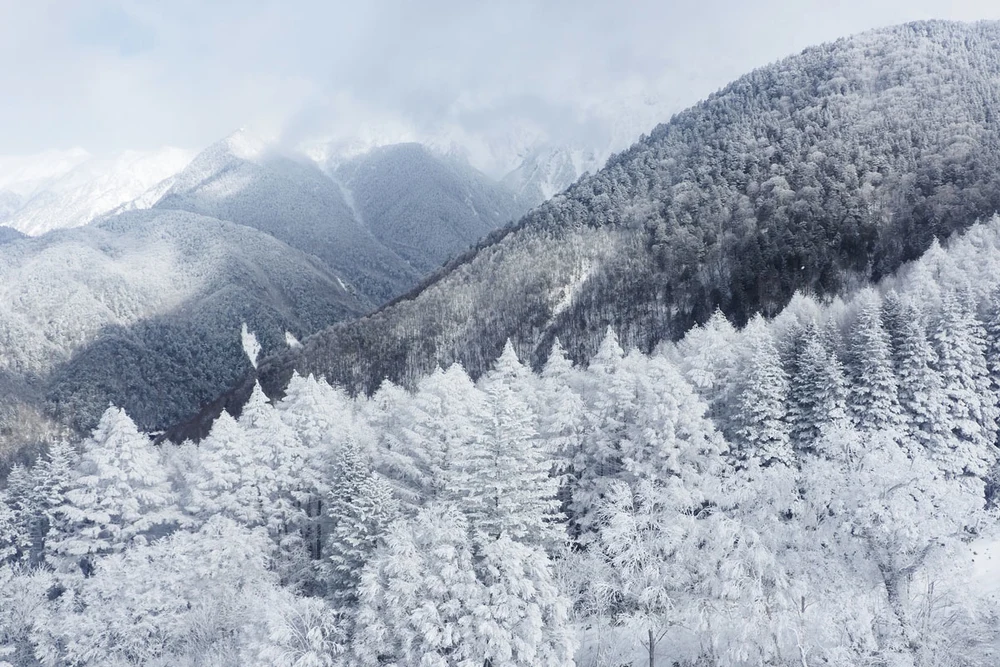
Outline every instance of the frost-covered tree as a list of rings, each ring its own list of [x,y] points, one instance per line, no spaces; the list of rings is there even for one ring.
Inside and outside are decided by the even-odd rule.
[[[289,607],[298,605],[292,592],[278,588],[277,575],[268,567],[273,546],[264,528],[249,530],[224,517],[213,517],[196,532],[179,531],[167,538],[98,559],[92,576],[63,591],[34,635],[45,664],[167,665],[177,664],[260,664],[260,654],[265,651],[273,655],[291,647],[291,639],[275,635],[280,616],[287,616]]]
[[[906,428],[911,437],[925,447],[931,456],[941,460],[950,450],[951,429],[941,375],[935,370],[937,355],[927,335],[923,317],[919,309],[909,303],[902,307],[896,331],[897,340],[894,352],[899,391],[899,398]]]
[[[317,561],[323,557],[323,543],[330,526],[327,515],[327,507],[334,462],[344,447],[366,438],[368,429],[356,417],[353,403],[343,390],[331,387],[325,380],[293,374],[283,398],[277,406],[281,422],[293,429],[300,442],[302,459],[298,471],[289,473],[298,476],[291,495],[304,513],[303,536],[308,546],[311,558]]]
[[[754,459],[764,466],[778,463],[789,465],[795,460],[789,437],[786,415],[788,408],[788,381],[772,336],[762,318],[757,315],[743,331],[738,355],[735,406],[731,422],[736,457],[743,460]]]
[[[472,538],[472,526],[458,507],[432,504],[409,520],[400,520],[391,527],[384,544],[365,567],[361,579],[352,664],[372,666],[389,663],[406,667],[495,665],[560,667],[573,664],[574,641],[567,622],[568,604],[553,582],[548,557],[543,551],[515,542],[506,535],[483,541]]]
[[[729,419],[733,401],[737,399],[732,394],[739,376],[734,377],[739,352],[736,348],[737,332],[721,310],[717,309],[705,324],[692,328],[677,345],[673,355],[687,380],[709,404],[712,418],[721,421]]]
[[[403,404],[399,412],[406,423],[399,428],[394,441],[396,467],[416,495],[423,500],[446,499],[458,492],[458,479],[462,460],[482,444],[487,413],[486,396],[472,381],[459,364],[454,364],[445,371],[438,369],[419,382],[416,392]]]
[[[531,397],[533,379],[529,370],[520,363],[512,346],[508,344],[494,366],[479,382],[486,404],[481,438],[465,451],[456,452],[462,470],[456,483],[459,498],[475,529],[495,539],[503,535],[526,544],[550,546],[564,541],[564,531],[561,525],[557,498],[558,481],[550,475],[551,466],[545,449],[538,440],[537,421]]]
[[[352,643],[352,660],[361,667],[373,667],[389,663],[403,667],[483,665],[485,656],[474,653],[474,610],[485,601],[475,573],[469,523],[463,513],[453,506],[431,505],[417,513],[413,520],[398,520],[389,530],[384,544],[367,563],[361,575],[355,637]]]
[[[576,641],[568,614],[570,603],[562,594],[553,578],[551,562],[544,550],[515,541],[505,534],[498,539],[480,542],[476,558],[482,602],[473,610],[475,628],[473,654],[482,656],[481,663],[485,665],[560,667],[572,665]]]
[[[57,531],[52,547],[65,560],[78,559],[85,571],[92,566],[92,556],[121,551],[133,543],[141,544],[177,521],[169,482],[157,451],[148,437],[138,431],[133,421],[120,409],[112,406],[107,409],[92,436],[84,441],[76,474],[65,494],[65,502],[54,511]]]
[[[850,389],[848,393],[848,405],[851,416],[861,430],[873,431],[897,428],[901,423],[901,413],[898,397],[897,377],[894,372],[890,338],[882,323],[882,303],[875,291],[868,288],[855,298],[858,309],[851,333],[848,352],[848,374],[850,378]]]
[[[994,442],[997,430],[996,398],[991,389],[991,382],[986,357],[985,333],[967,299],[953,293],[946,293],[942,301],[941,310],[931,336],[937,355],[936,369],[942,380],[947,421],[952,430],[950,445],[953,451],[948,458],[948,464],[954,472],[965,472],[981,475],[986,473],[996,461]]]
[[[585,422],[584,435],[580,449],[572,464],[571,532],[583,541],[589,540],[598,522],[595,513],[600,502],[613,480],[620,478],[624,471],[622,444],[626,429],[637,409],[634,382],[631,370],[625,362],[625,355],[613,330],[608,329],[603,340],[584,374],[583,386],[585,406]]]
[[[331,528],[327,541],[326,550],[330,571],[329,591],[341,604],[352,604],[356,598],[356,590],[361,570],[373,553],[388,527],[398,514],[398,504],[388,483],[374,473],[357,444],[348,442],[343,446],[335,463],[328,507]]]
[[[821,330],[815,323],[811,323],[801,332],[790,372],[789,395],[789,415],[790,433],[793,445],[800,451],[808,452],[812,450],[821,433],[824,426],[847,418],[845,378],[839,361],[834,353],[824,344]]]

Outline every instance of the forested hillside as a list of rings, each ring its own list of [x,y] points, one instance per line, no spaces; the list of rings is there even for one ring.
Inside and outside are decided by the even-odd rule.
[[[518,203],[514,193],[462,162],[434,155],[429,149],[418,144],[399,144],[375,149],[338,166],[334,176],[347,189],[356,213],[377,240],[391,249],[424,275],[435,269],[453,256],[474,245],[492,231],[520,217],[529,208]]]
[[[303,157],[283,155],[245,132],[238,132],[200,153],[185,170],[172,179],[169,189],[153,206],[158,209],[188,211],[252,227],[317,258],[325,268],[341,275],[358,298],[373,308],[409,289],[419,280],[420,274],[401,257],[378,241],[355,215],[339,186],[315,164]]]
[[[189,414],[250,370],[240,352],[238,330],[243,320],[254,326],[269,349],[284,347],[286,330],[299,337],[342,319],[359,316],[365,307],[343,289],[339,280],[307,256],[254,229],[182,212],[142,211],[120,215],[91,226],[0,245],[0,382],[3,386],[0,461],[9,454],[8,447],[45,439],[44,422],[54,417],[58,423],[91,429],[110,400],[125,407],[145,429],[161,428]]]
[[[740,325],[755,313],[776,314],[798,288],[827,296],[886,274],[926,249],[935,237],[943,238],[1000,208],[1000,137],[995,109],[1000,108],[1000,24],[988,22],[973,24],[928,22],[879,30],[814,48],[749,74],[658,128],[626,152],[612,158],[604,170],[576,184],[452,264],[411,295],[358,322],[336,327],[304,342],[304,348],[266,361],[261,376],[268,391],[280,391],[295,368],[371,392],[384,377],[409,384],[438,364],[462,363],[474,378],[487,368],[509,337],[522,356],[537,368],[557,335],[573,360],[591,356],[609,324],[619,332],[624,343],[647,351],[660,341],[679,337],[718,308]]]
[[[0,657],[18,665],[244,665],[377,667],[383,665],[613,666],[631,664],[728,667],[826,665],[989,666],[1000,658],[1000,563],[988,561],[1000,539],[996,524],[1000,382],[1000,217],[907,264],[896,276],[827,304],[799,295],[771,322],[757,315],[739,330],[719,312],[682,339],[647,354],[628,348],[609,329],[587,366],[574,365],[557,344],[540,373],[532,373],[509,344],[476,382],[457,364],[420,377],[411,391],[386,381],[372,397],[356,397],[313,377],[294,376],[283,399],[272,404],[257,384],[238,419],[223,413],[201,443],[156,448],[121,409],[109,407],[92,435],[77,446],[55,445],[33,468],[15,467],[0,498]],[[248,333],[244,345],[252,362],[260,349]]]

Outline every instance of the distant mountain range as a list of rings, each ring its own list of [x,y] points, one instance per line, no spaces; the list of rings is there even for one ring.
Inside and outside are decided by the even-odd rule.
[[[18,437],[39,438],[57,423],[88,429],[110,401],[125,407],[143,427],[154,431],[187,417],[250,370],[239,347],[239,325],[246,320],[269,352],[284,348],[286,331],[299,339],[337,322],[354,319],[413,289],[423,277],[494,230],[518,218],[528,207],[512,191],[462,162],[415,144],[382,147],[333,165],[321,165],[301,155],[283,152],[241,130],[194,156],[171,150],[152,155],[133,154],[102,162],[77,151],[0,164],[6,216],[0,226],[0,282],[9,287],[0,294],[0,385],[6,389],[0,401],[0,451],[18,446]]]
[[[181,170],[189,163],[194,153],[172,147],[152,152],[129,151],[110,158],[94,158],[81,149],[20,158],[0,158],[0,225],[11,227],[27,235],[38,235],[52,230],[81,226],[141,196],[152,187]]]

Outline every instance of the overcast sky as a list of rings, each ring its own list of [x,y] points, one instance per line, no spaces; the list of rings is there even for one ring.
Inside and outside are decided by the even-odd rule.
[[[581,0],[474,2],[470,0],[356,0],[348,4],[329,0],[130,0],[123,2],[32,0],[0,0],[0,155],[82,146],[95,153],[163,146],[202,147],[243,124],[292,144],[321,137],[347,139],[363,133],[397,133],[402,137],[448,125],[452,132],[497,132],[505,126],[557,140],[576,140],[611,118],[625,118],[624,133],[692,103],[746,71],[813,44],[879,26],[926,18],[1000,19],[1000,2],[989,0]]]

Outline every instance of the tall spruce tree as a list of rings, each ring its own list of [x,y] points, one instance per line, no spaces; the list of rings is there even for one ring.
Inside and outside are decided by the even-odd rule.
[[[983,475],[991,469],[997,458],[994,443],[997,431],[996,414],[996,399],[992,392],[990,375],[986,357],[986,333],[976,317],[971,299],[967,295],[950,292],[944,295],[938,319],[931,337],[937,354],[936,368],[942,379],[946,414],[952,433],[950,462],[952,471]]]
[[[92,436],[85,441],[76,474],[65,494],[65,501],[55,512],[57,535],[53,545],[56,552],[68,562],[77,560],[85,572],[90,569],[94,556],[123,550],[132,543],[144,543],[159,530],[178,520],[166,472],[150,439],[140,432],[123,410],[112,406],[106,410]]]
[[[850,385],[848,404],[853,421],[862,432],[871,432],[898,428],[902,422],[898,394],[897,378],[894,372],[890,339],[882,323],[882,305],[875,291],[867,288],[857,297],[858,311],[850,336],[848,354]]]
[[[551,462],[538,439],[537,422],[530,396],[534,379],[529,371],[518,359],[512,345],[508,343],[492,369],[481,378],[479,384],[486,398],[485,421],[482,425],[482,438],[471,448],[460,454],[462,473],[458,480],[460,499],[473,524],[473,528],[495,539],[503,535],[529,545],[551,547],[566,541],[557,500],[558,481],[550,474]]]
[[[791,440],[797,450],[809,452],[813,451],[824,427],[847,417],[845,380],[841,365],[835,354],[824,345],[822,332],[819,326],[814,322],[806,326],[799,334],[800,338],[790,372],[789,395],[789,419]]]
[[[765,466],[780,463],[790,466],[794,459],[786,418],[788,407],[788,381],[773,338],[763,318],[758,314],[744,329],[738,359],[738,380],[736,384],[736,408],[732,420],[735,456],[744,461],[752,459]]]

